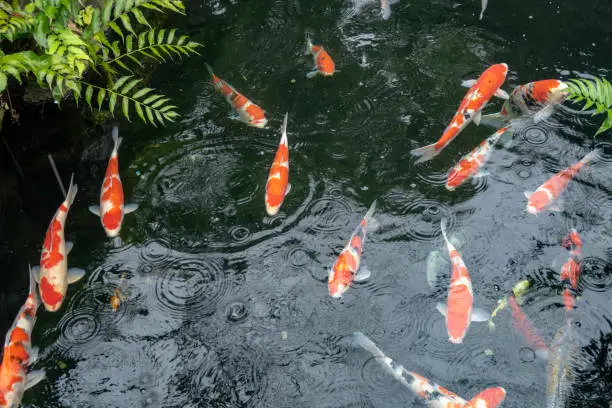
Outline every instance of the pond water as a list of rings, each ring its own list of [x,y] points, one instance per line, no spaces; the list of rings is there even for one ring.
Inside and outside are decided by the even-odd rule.
[[[72,165],[61,168],[65,184],[73,171],[80,191],[66,223],[67,239],[76,242],[68,264],[86,269],[87,277],[69,287],[67,300],[57,314],[40,310],[32,341],[42,349],[35,367],[47,369],[47,380],[25,393],[23,407],[372,407],[425,406],[423,402],[382,370],[372,357],[349,342],[352,332],[362,331],[399,363],[468,399],[487,387],[502,386],[508,391],[503,407],[530,407],[546,405],[546,363],[533,357],[525,338],[514,330],[510,312],[498,312],[493,332],[486,323],[473,323],[462,345],[451,344],[436,303],[446,301],[450,278],[449,266],[431,288],[426,275],[428,253],[445,250],[439,222],[445,217],[472,278],[475,306],[491,311],[520,279],[534,282],[521,306],[549,344],[565,319],[559,274],[569,252],[559,244],[572,227],[582,237],[584,265],[576,311],[578,342],[569,407],[609,407],[612,399],[612,204],[610,171],[612,148],[607,134],[592,138],[602,118],[580,113],[569,102],[544,123],[530,125],[496,147],[486,170],[491,174],[449,193],[444,186],[447,170],[495,129],[471,124],[435,160],[416,166],[409,150],[437,141],[466,92],[460,81],[476,77],[492,64],[506,62],[510,68],[503,90],[538,79],[606,75],[612,58],[609,2],[490,0],[483,21],[479,21],[480,2],[405,0],[393,5],[390,20],[381,20],[377,3],[315,0],[187,1],[188,17],[172,17],[170,23],[204,44],[201,55],[158,69],[152,83],[175,100],[183,116],[172,126],[153,130],[137,123],[121,123],[120,169],[127,201],[138,203],[141,208],[125,217],[119,247],[112,244],[87,206],[96,204],[111,145],[110,131],[100,135]],[[15,313],[25,295],[27,261],[36,265],[47,223],[62,199],[49,168],[39,168],[39,192],[24,211],[37,221],[13,256],[24,261],[8,273],[24,284],[8,294]],[[354,284],[339,301],[328,296],[327,272],[374,199],[379,229],[368,233],[362,261],[373,273],[369,280]],[[568,185],[563,212],[526,213],[524,191],[530,191],[598,146],[604,150],[602,158]],[[291,190],[276,217],[265,215],[264,187],[278,143],[284,112],[289,112],[288,130]],[[229,106],[210,84],[205,62],[220,76],[266,110],[270,122],[266,129],[251,128],[228,118]],[[306,79],[313,57],[304,55],[306,33],[332,55],[338,72],[331,78]],[[118,284],[124,300],[113,313],[109,302]],[[485,113],[498,112],[503,101],[494,97]],[[8,327],[15,314],[10,312],[3,327]]]

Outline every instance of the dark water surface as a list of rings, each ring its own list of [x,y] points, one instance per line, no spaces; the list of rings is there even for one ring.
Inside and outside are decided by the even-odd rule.
[[[443,187],[448,169],[495,129],[470,125],[437,159],[416,167],[409,150],[438,140],[466,91],[460,80],[477,77],[487,66],[505,61],[510,68],[504,90],[533,80],[607,74],[612,57],[610,39],[612,12],[609,1],[490,1],[484,20],[479,22],[480,2],[401,0],[388,21],[379,19],[377,3],[366,4],[355,13],[349,1],[299,0],[222,1],[225,13],[214,15],[216,1],[187,1],[188,16],[171,21],[205,45],[202,55],[158,70],[153,84],[174,98],[184,116],[174,125],[159,130],[121,123],[120,167],[127,201],[139,203],[139,210],[125,217],[122,246],[114,248],[87,206],[97,202],[110,147],[110,133],[102,134],[72,167],[62,169],[65,181],[73,170],[80,189],[67,221],[67,239],[76,242],[68,263],[88,270],[85,279],[69,287],[67,300],[59,313],[40,312],[34,335],[48,379],[24,395],[25,407],[389,407],[425,405],[347,341],[352,331],[362,331],[398,362],[468,399],[486,387],[502,386],[509,392],[503,407],[545,406],[546,364],[531,357],[525,339],[514,332],[509,311],[498,314],[494,333],[483,323],[473,323],[462,346],[451,344],[435,304],[446,299],[451,268],[430,288],[425,275],[428,252],[443,248],[440,220],[448,217],[450,232],[462,237],[461,252],[472,279],[476,306],[492,310],[521,278],[536,282],[523,307],[549,343],[565,317],[558,274],[569,253],[559,245],[571,227],[577,229],[583,241],[584,268],[577,311],[581,341],[571,402],[575,407],[609,407],[612,396],[612,241],[609,227],[612,216],[612,146],[607,135],[591,138],[601,119],[563,108],[544,124],[532,125],[515,135],[511,145],[498,145],[486,169],[492,174],[450,193]],[[328,296],[326,278],[330,267],[374,198],[381,227],[367,236],[363,261],[373,272],[371,279],[354,285],[340,301]],[[566,192],[564,213],[527,214],[524,190],[532,191],[556,172],[577,161],[596,146],[604,148],[604,159],[579,175]],[[40,223],[31,226],[34,239],[21,245],[14,256],[22,261],[9,273],[25,277],[27,262],[37,264],[45,228],[62,198],[49,170],[41,170],[39,202],[26,210]],[[264,189],[285,112],[289,112],[290,191],[277,217],[267,217],[264,207]],[[217,74],[268,111],[268,129],[254,129],[227,118],[229,106],[210,86],[204,62],[208,62]],[[330,52],[339,71],[333,78],[305,79],[313,58],[304,55],[306,33]],[[125,298],[117,312],[110,311],[109,300],[125,272],[121,290]],[[26,280],[11,296],[15,312],[24,298]],[[486,111],[498,112],[502,100],[494,99]]]

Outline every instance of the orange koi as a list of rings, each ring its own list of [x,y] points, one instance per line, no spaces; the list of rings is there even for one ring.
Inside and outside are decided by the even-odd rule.
[[[522,333],[530,347],[533,347],[536,355],[541,358],[546,359],[549,351],[548,347],[537,331],[537,330],[526,314],[524,313],[513,295],[508,296],[508,303],[512,311],[513,322],[515,331]]]
[[[264,110],[240,93],[225,81],[215,75],[211,67],[206,63],[206,67],[212,78],[212,85],[223,95],[235,111],[229,116],[232,119],[244,122],[249,126],[260,128],[264,128],[267,123]]]
[[[114,142],[114,146],[107,167],[105,176],[100,195],[100,206],[95,205],[89,206],[89,211],[95,215],[100,217],[102,225],[108,237],[114,237],[118,236],[122,225],[124,214],[128,214],[134,211],[138,208],[138,204],[130,204],[124,205],[124,194],[119,173],[118,154],[118,149],[123,138],[118,137],[118,128],[115,126],[112,131],[112,137]]]
[[[481,113],[493,95],[505,99],[509,98],[508,94],[500,88],[506,78],[508,67],[505,63],[493,65],[483,72],[477,80],[472,80],[464,81],[462,85],[471,87],[464,97],[451,122],[446,128],[438,141],[433,144],[412,150],[410,153],[415,156],[422,156],[415,163],[421,163],[430,160],[439,154],[469,123],[473,121],[478,126],[481,118]]]
[[[578,280],[581,274],[582,268],[582,262],[580,258],[582,247],[582,242],[576,230],[572,229],[570,233],[563,239],[562,246],[563,246],[570,251],[570,256],[567,262],[563,265],[560,276],[560,279],[564,286],[563,295],[566,310],[572,310],[575,306],[575,300],[578,287]]]
[[[367,279],[371,276],[371,272],[364,266],[360,267],[360,263],[363,247],[366,237],[367,228],[374,229],[378,223],[373,217],[376,205],[376,199],[371,205],[364,217],[354,231],[349,241],[339,255],[329,273],[328,280],[329,295],[335,298],[340,298],[348,289],[353,281],[359,282]]]
[[[554,211],[561,211],[562,207],[562,201],[559,197],[565,190],[570,182],[584,165],[592,163],[599,159],[600,150],[596,149],[587,155],[577,163],[561,171],[550,178],[534,192],[525,191],[524,194],[528,201],[526,211],[532,214],[537,214],[543,210],[548,209]]]
[[[30,268],[30,275],[29,294],[24,304],[20,309],[14,322],[6,335],[0,371],[0,408],[17,408],[20,404],[24,391],[35,385],[45,378],[45,370],[40,370],[28,372],[28,366],[36,360],[39,351],[31,345],[31,336],[36,320],[36,315],[40,302],[36,289],[36,280],[33,272]]]
[[[265,200],[267,215],[272,216],[277,214],[284,199],[291,189],[291,184],[288,183],[289,167],[289,158],[287,134],[287,125],[288,113],[286,113],[283,126],[282,135],[280,141],[274,160],[270,169],[266,185]]]
[[[305,54],[312,54],[314,59],[314,67],[312,71],[306,74],[307,78],[312,78],[319,74],[326,76],[332,76],[335,71],[335,65],[333,60],[323,47],[319,45],[313,45],[310,38],[307,36],[307,48]]]
[[[123,296],[119,289],[125,277],[125,272],[124,272],[121,277],[120,281],[116,288],[115,287],[114,293],[110,300],[110,304],[111,308],[113,311],[117,311],[120,305],[121,301],[125,300],[125,296]]]
[[[61,306],[66,294],[68,285],[79,280],[85,275],[85,270],[78,268],[67,268],[67,257],[73,246],[73,242],[65,242],[64,229],[69,209],[73,203],[78,190],[77,185],[73,184],[73,175],[72,175],[68,192],[65,199],[54,215],[48,227],[43,244],[39,267],[32,267],[39,284],[39,290],[41,298],[46,310],[52,312],[57,311]]]
[[[460,254],[451,243],[448,239],[446,232],[446,219],[442,219],[441,224],[442,234],[448,250],[452,265],[452,269],[450,287],[446,305],[439,303],[436,305],[438,311],[445,316],[447,330],[450,342],[456,344],[462,343],[472,321],[487,321],[490,317],[489,313],[481,309],[473,309],[473,293],[471,281],[469,274]]]
[[[389,357],[369,338],[361,332],[354,332],[352,340],[354,344],[368,351],[384,369],[403,385],[415,394],[426,401],[428,407],[433,408],[458,408],[462,407],[481,408],[495,408],[505,399],[506,393],[504,388],[500,387],[489,388],[481,392],[469,401],[424,377],[414,372],[408,371],[400,364]]]
[[[510,127],[504,127],[499,130],[479,144],[479,145],[461,159],[450,172],[447,178],[446,186],[447,190],[452,191],[462,184],[468,179],[472,177],[481,177],[487,174],[480,171],[480,170],[488,160],[492,152],[492,148],[500,138]]]

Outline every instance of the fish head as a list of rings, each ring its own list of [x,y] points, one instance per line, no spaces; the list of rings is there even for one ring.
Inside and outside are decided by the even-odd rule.
[[[266,201],[266,211],[269,216],[275,216],[278,212],[280,208],[280,205],[274,206],[269,205]]]
[[[330,282],[328,285],[329,293],[331,297],[336,298],[341,298],[343,294],[347,291],[349,286],[346,285],[335,281],[336,282]]]
[[[466,408],[495,408],[499,406],[506,396],[506,392],[504,388],[500,387],[495,387],[486,389],[475,396],[463,407]]]
[[[463,160],[450,171],[447,177],[446,186],[447,190],[452,191],[462,184],[467,178],[468,174],[464,170],[462,164]]]
[[[342,262],[340,265],[335,265],[330,272],[328,279],[328,288],[330,296],[334,298],[340,298],[348,289],[352,280],[352,275],[350,271],[346,267]]]
[[[565,101],[569,94],[567,83],[554,79],[546,80],[536,81],[531,84],[531,97],[542,104],[559,104]]]
[[[497,90],[501,87],[505,80],[508,70],[508,65],[503,63],[493,65],[486,70],[481,76],[475,85],[478,89],[480,95],[486,96],[486,100],[490,99]]]
[[[536,214],[542,210],[550,203],[550,199],[548,195],[545,191],[536,191],[529,199],[527,207],[527,212],[531,214]]]

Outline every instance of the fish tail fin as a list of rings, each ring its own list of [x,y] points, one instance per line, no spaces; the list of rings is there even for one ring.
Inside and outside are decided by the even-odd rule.
[[[385,354],[383,352],[371,339],[361,332],[354,332],[352,337],[352,341],[354,345],[361,347],[372,354],[377,357],[385,357]]]
[[[35,298],[37,295],[36,287],[37,283],[37,279],[33,270],[30,264],[28,264],[29,274],[29,294],[34,296]]]
[[[373,214],[376,208],[376,200],[373,201],[373,202],[366,213],[364,217],[365,220],[368,221],[372,219],[373,218]]]
[[[587,164],[593,163],[601,159],[601,157],[603,152],[601,148],[599,148],[594,150],[585,156],[581,161],[582,165]]]
[[[422,156],[414,163],[417,164],[422,163],[428,161],[432,159],[440,153],[436,148],[436,144],[431,144],[426,146],[411,150],[410,153],[414,156]]]
[[[282,130],[281,143],[287,145],[288,145],[287,132],[288,112],[287,112],[284,117],[283,127]]]
[[[205,63],[205,66],[207,70],[211,76],[212,77],[216,76],[215,75],[214,72],[208,63]]]
[[[71,177],[68,191],[66,197],[66,201],[68,206],[71,206],[73,203],[75,198],[78,191],[78,187],[77,185],[73,183],[74,179],[74,173],[72,173]]]
[[[501,113],[492,113],[494,114],[482,115],[481,118],[480,123],[489,126],[497,128],[500,128],[506,125],[506,121],[504,117]]]
[[[310,35],[307,32],[306,34],[306,49],[304,54],[307,55],[312,53],[312,47],[313,43],[312,43]]]
[[[446,218],[442,218],[440,222],[441,230],[444,239],[447,243],[449,242],[446,230],[447,225],[447,221],[448,222]]]
[[[112,138],[114,142],[114,151],[117,152],[122,141],[122,138],[118,136],[118,127],[116,126],[114,126],[112,130]]]
[[[53,158],[51,154],[49,154],[48,157],[50,164],[58,182],[61,191],[65,198],[67,196],[65,188],[61,179]]]

